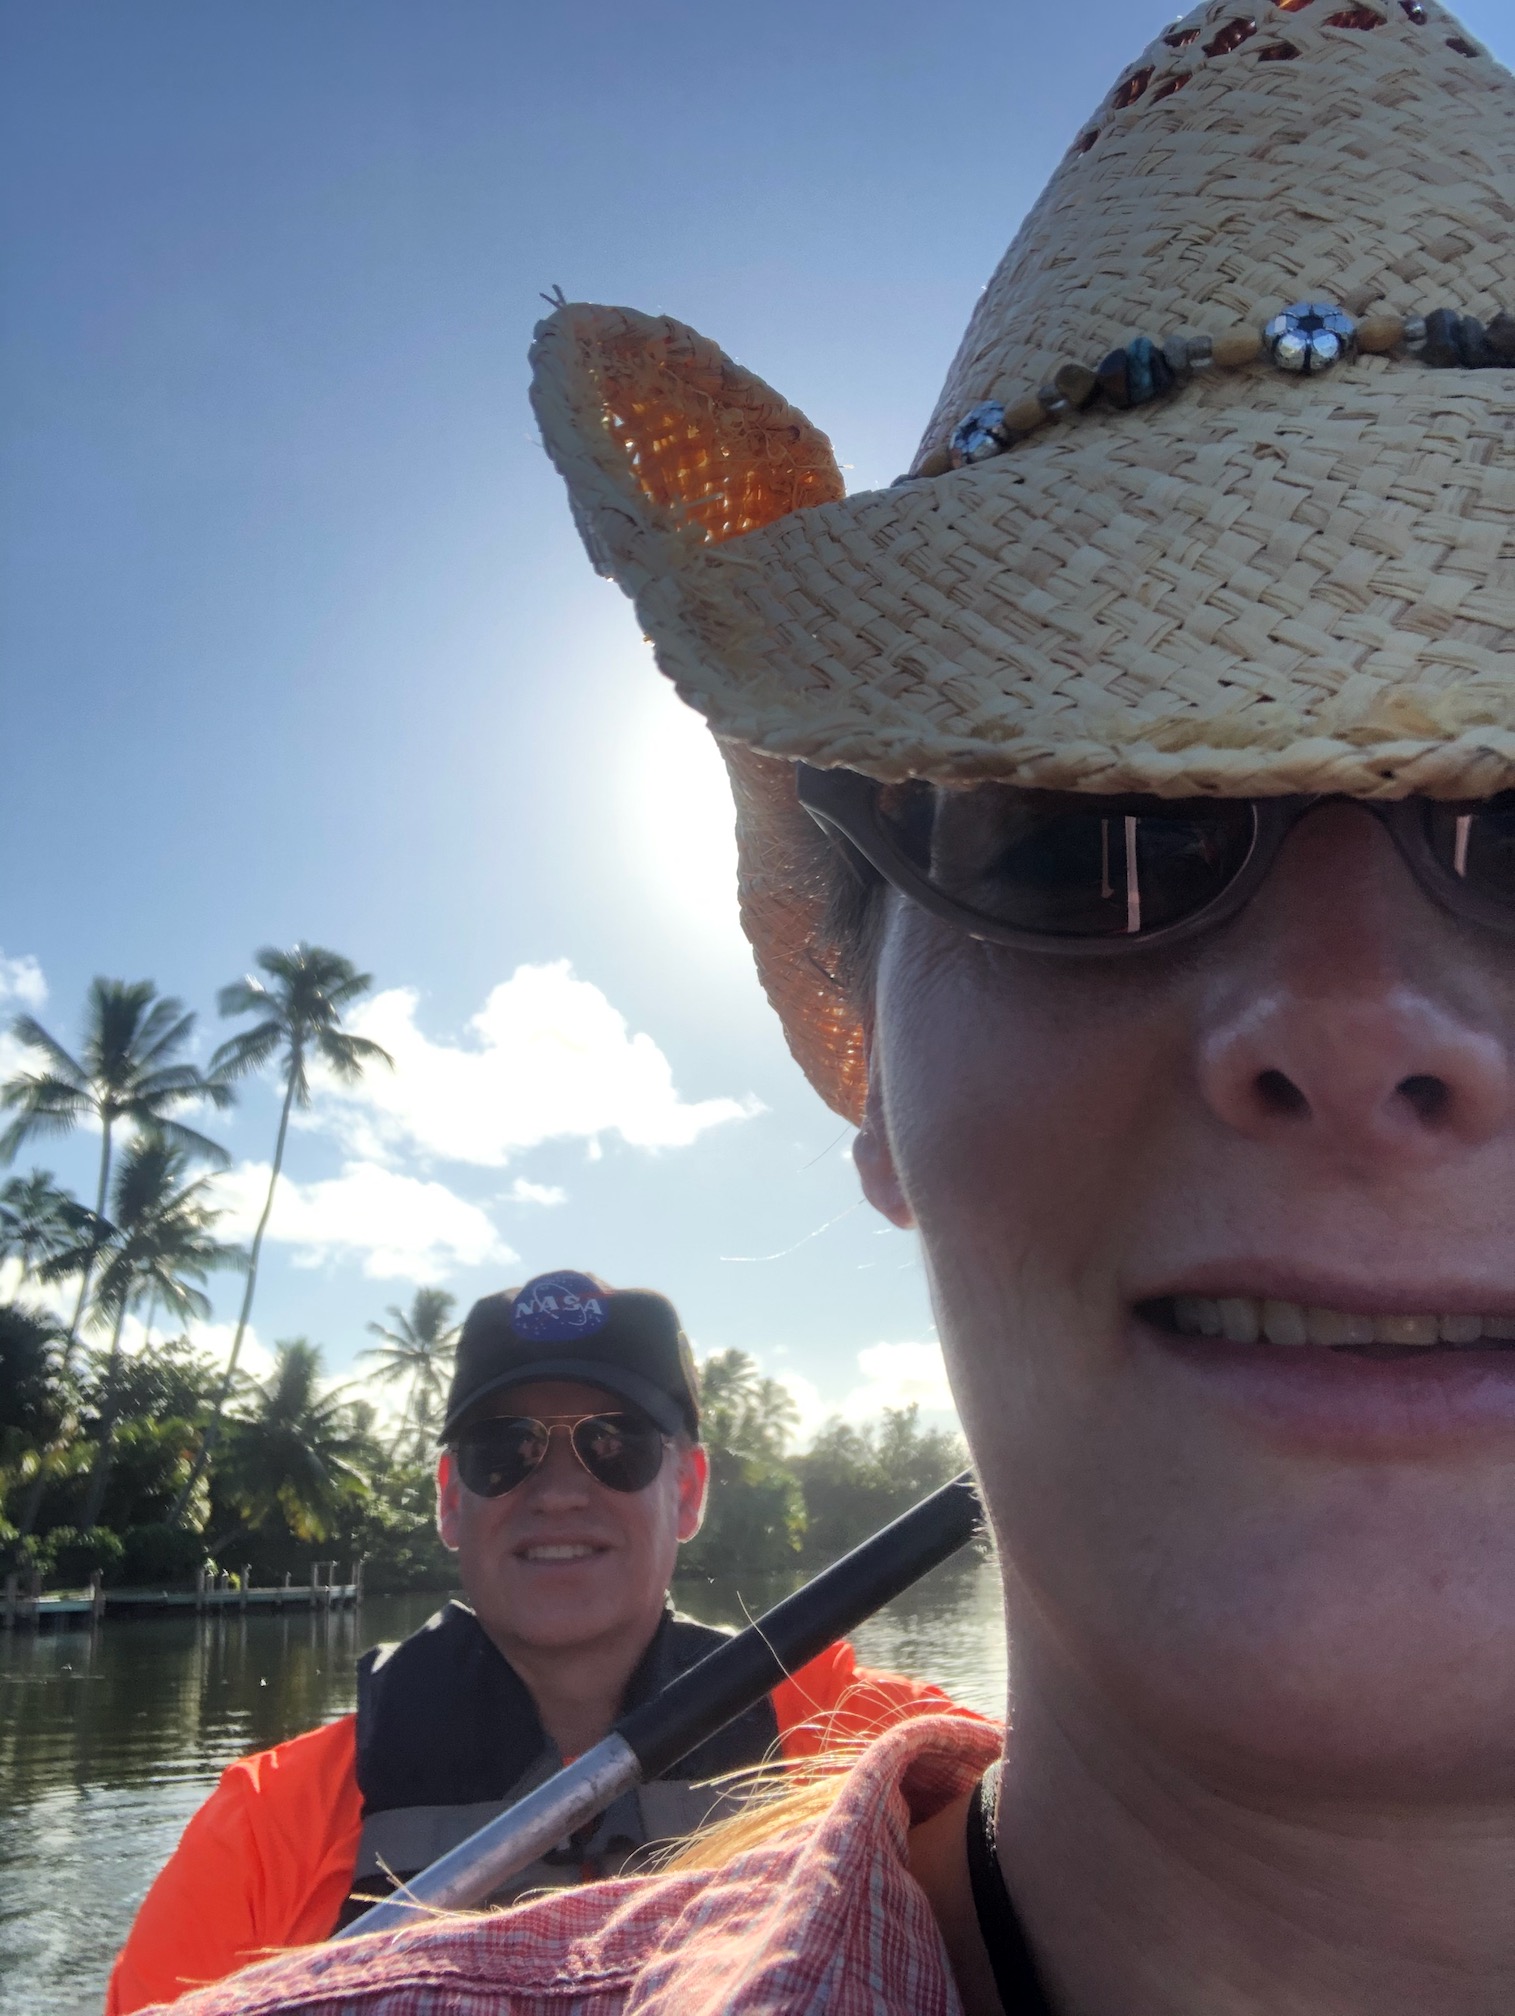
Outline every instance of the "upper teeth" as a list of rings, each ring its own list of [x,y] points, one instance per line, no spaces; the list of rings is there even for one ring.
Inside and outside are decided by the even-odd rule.
[[[523,1549],[526,1559],[536,1561],[551,1561],[570,1560],[588,1557],[596,1551],[592,1546],[582,1543],[564,1543],[560,1544],[539,1544]]]
[[[1172,1303],[1176,1327],[1184,1334],[1220,1337],[1245,1345],[1262,1340],[1281,1346],[1395,1345],[1399,1346],[1470,1345],[1484,1339],[1515,1340],[1515,1314],[1362,1314],[1277,1300],[1240,1296],[1215,1299],[1181,1294]]]

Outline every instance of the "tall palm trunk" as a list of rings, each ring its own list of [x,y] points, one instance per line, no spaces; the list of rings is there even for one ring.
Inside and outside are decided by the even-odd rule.
[[[49,1477],[48,1461],[64,1444],[66,1436],[60,1435],[43,1450],[37,1472],[32,1481],[23,1504],[17,1533],[22,1541],[31,1535],[39,1516]],[[69,1428],[76,1424],[70,1423]]]
[[[112,1146],[112,1121],[108,1111],[102,1115],[102,1144],[95,1211],[95,1229],[84,1263],[76,1304],[64,1346],[63,1367],[65,1374],[71,1369],[72,1357],[91,1282],[94,1264],[99,1248],[99,1225],[104,1216],[108,1193]]]
[[[192,1494],[218,1443],[224,1409],[232,1388],[255,1293],[262,1242],[272,1209],[286,1145],[288,1127],[301,1065],[301,1054],[298,1044],[292,1048],[286,1091],[283,1103],[267,1194],[251,1247],[245,1292],[228,1362],[213,1408],[189,1475],[171,1511],[168,1523],[175,1526],[183,1516]]]
[[[406,1437],[411,1431],[412,1425],[407,1411],[402,1417],[400,1428],[387,1451],[387,1463],[392,1466],[396,1462],[400,1448]]]
[[[104,1499],[110,1473],[113,1437],[119,1404],[118,1383],[120,1347],[129,1297],[123,1293],[118,1308],[112,1338],[97,1447],[91,1471],[82,1518],[83,1527],[90,1528],[96,1524]]]

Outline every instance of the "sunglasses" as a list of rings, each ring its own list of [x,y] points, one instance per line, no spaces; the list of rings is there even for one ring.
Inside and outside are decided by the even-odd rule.
[[[1232,916],[1256,893],[1292,828],[1324,797],[1165,799],[1136,795],[1106,797],[984,784],[963,788],[916,781],[890,785],[844,770],[820,770],[801,764],[796,775],[799,800],[865,877],[870,870],[915,903],[979,939],[1042,953],[1089,958],[1177,942]],[[1353,801],[1384,825],[1421,888],[1445,910],[1499,932],[1515,935],[1515,790],[1461,804],[1415,797],[1391,802]]]
[[[668,1439],[650,1419],[628,1413],[604,1413],[575,1418],[496,1417],[482,1420],[461,1432],[452,1447],[460,1481],[472,1494],[493,1499],[513,1491],[545,1462],[554,1432],[563,1428],[579,1464],[597,1482],[616,1492],[633,1493],[648,1487],[660,1472]]]

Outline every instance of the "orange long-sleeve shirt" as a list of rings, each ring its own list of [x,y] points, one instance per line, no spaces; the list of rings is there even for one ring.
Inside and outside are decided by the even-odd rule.
[[[362,1820],[356,1769],[356,1717],[351,1715],[228,1766],[211,1796],[188,1823],[178,1847],[149,1890],[110,1977],[105,2016],[120,2016],[178,1996],[282,1949],[323,1940],[333,1931],[352,1884]],[[783,1682],[772,1695],[783,1757],[795,1759],[867,1740],[908,1715],[952,1708],[940,1689],[896,1674],[858,1667],[851,1645],[839,1642]]]

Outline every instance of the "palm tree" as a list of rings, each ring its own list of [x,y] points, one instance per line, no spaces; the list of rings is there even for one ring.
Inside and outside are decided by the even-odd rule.
[[[76,1245],[85,1213],[71,1194],[56,1184],[50,1171],[34,1168],[29,1177],[14,1176],[0,1190],[0,1259],[19,1259],[24,1277],[31,1275],[39,1264]]]
[[[159,1135],[147,1134],[133,1141],[121,1160],[113,1186],[111,1220],[90,1219],[84,1244],[77,1251],[58,1254],[44,1267],[44,1277],[72,1272],[88,1252],[99,1260],[99,1276],[93,1300],[95,1312],[112,1325],[96,1449],[83,1516],[85,1527],[96,1523],[107,1486],[119,1400],[118,1363],[127,1312],[149,1296],[182,1317],[207,1315],[211,1306],[201,1287],[209,1271],[245,1262],[241,1250],[215,1239],[212,1228],[223,1213],[208,1201],[208,1176],[187,1180],[188,1155]]]
[[[249,1405],[229,1419],[224,1452],[216,1471],[217,1494],[235,1505],[249,1525],[261,1526],[277,1515],[298,1540],[323,1540],[345,1507],[364,1494],[364,1481],[351,1460],[361,1446],[339,1393],[320,1394],[321,1351],[303,1338],[277,1343],[273,1372],[253,1392]],[[221,1535],[217,1547],[231,1537]]]
[[[291,950],[263,947],[255,957],[267,980],[249,975],[220,990],[218,1005],[222,1016],[255,1015],[255,1024],[221,1045],[212,1059],[212,1078],[221,1085],[256,1071],[278,1056],[285,1088],[265,1204],[253,1237],[244,1296],[224,1377],[191,1472],[171,1515],[178,1522],[218,1439],[221,1419],[235,1376],[256,1289],[261,1248],[281,1171],[292,1107],[310,1103],[309,1065],[318,1060],[343,1082],[356,1082],[370,1063],[394,1064],[391,1056],[376,1043],[343,1030],[342,1011],[372,986],[372,976],[359,972],[347,958],[328,949],[297,943]]]
[[[416,1291],[409,1314],[392,1304],[386,1312],[393,1329],[372,1321],[365,1327],[382,1341],[359,1355],[379,1361],[372,1375],[383,1384],[404,1383],[406,1391],[400,1427],[389,1453],[392,1462],[409,1433],[414,1435],[417,1461],[423,1454],[431,1431],[439,1423],[460,1327],[449,1323],[455,1307],[455,1296],[438,1288],[425,1286]]]
[[[204,1098],[222,1109],[235,1097],[225,1080],[205,1077],[194,1066],[177,1060],[191,1035],[196,1018],[174,997],[159,997],[152,981],[129,983],[97,976],[90,985],[83,1047],[77,1060],[34,1017],[22,1013],[11,1025],[16,1040],[39,1056],[39,1068],[14,1075],[0,1090],[0,1107],[17,1115],[0,1137],[0,1164],[10,1162],[27,1139],[66,1132],[92,1117],[102,1131],[94,1220],[99,1227],[105,1224],[116,1129],[124,1121],[138,1131],[154,1131],[176,1146],[223,1166],[229,1157],[221,1146],[174,1117],[175,1110]],[[65,1345],[65,1358],[71,1358],[99,1250],[90,1244],[81,1250],[79,1290]]]

